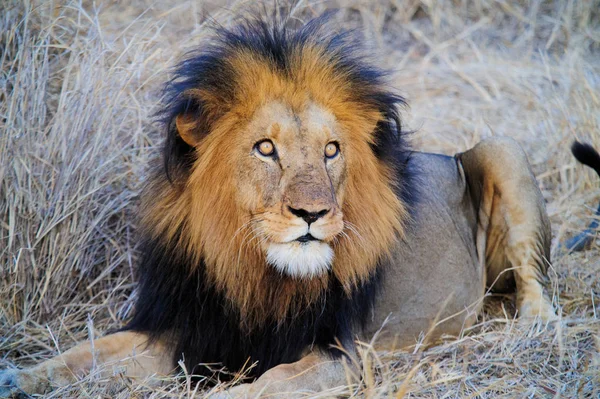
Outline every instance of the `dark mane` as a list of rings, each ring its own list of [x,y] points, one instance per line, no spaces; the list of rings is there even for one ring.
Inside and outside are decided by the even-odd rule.
[[[242,327],[242,321],[236,309],[228,304],[224,296],[207,282],[203,267],[198,267],[190,276],[188,264],[190,260],[185,258],[181,252],[157,240],[149,240],[143,243],[143,265],[140,284],[140,292],[135,315],[125,329],[147,332],[154,339],[167,339],[173,343],[173,365],[183,359],[188,371],[196,375],[211,377],[216,373],[202,364],[212,365],[212,369],[217,370],[223,366],[230,372],[236,372],[257,362],[256,366],[247,374],[251,377],[257,377],[278,364],[296,362],[306,348],[314,346],[337,357],[343,354],[333,347],[338,341],[348,348],[352,345],[354,331],[364,323],[374,300],[379,285],[381,274],[377,272],[370,281],[359,287],[351,297],[347,296],[337,281],[332,278],[328,296],[300,314],[296,318],[283,323],[273,320],[258,329],[247,331]],[[227,374],[218,374],[220,380],[228,379]]]
[[[142,238],[139,274],[139,293],[133,318],[124,329],[146,332],[153,339],[166,340],[172,344],[174,365],[182,358],[188,371],[209,376],[213,373],[199,363],[219,364],[234,372],[257,361],[249,376],[256,377],[278,364],[296,362],[307,347],[314,347],[339,357],[342,352],[332,347],[338,342],[351,349],[356,331],[363,326],[376,298],[383,271],[379,264],[368,280],[362,282],[349,294],[331,272],[326,295],[290,320],[271,320],[257,328],[245,330],[241,314],[207,278],[204,260],[196,261],[178,245],[178,238],[147,234]],[[413,200],[412,173],[405,167],[409,155],[401,128],[399,108],[405,105],[403,98],[389,91],[382,90],[386,73],[369,64],[361,54],[360,45],[349,32],[329,33],[324,30],[325,19],[315,19],[297,30],[290,30],[283,21],[271,23],[259,18],[244,20],[232,29],[217,28],[211,41],[176,66],[173,79],[166,86],[166,102],[160,116],[166,132],[164,148],[164,171],[156,175],[144,195],[157,197],[156,181],[185,182],[196,157],[195,149],[186,143],[177,133],[175,118],[183,114],[191,115],[200,122],[194,132],[200,137],[207,134],[226,110],[215,110],[189,94],[192,90],[200,90],[220,99],[223,105],[233,101],[236,88],[235,72],[226,60],[232,54],[244,50],[268,61],[273,69],[284,75],[289,72],[293,50],[309,45],[321,48],[334,69],[346,78],[357,101],[379,111],[383,118],[376,126],[375,140],[371,147],[374,155],[396,172],[397,192],[409,208]],[[275,288],[288,277],[273,271],[268,277]]]

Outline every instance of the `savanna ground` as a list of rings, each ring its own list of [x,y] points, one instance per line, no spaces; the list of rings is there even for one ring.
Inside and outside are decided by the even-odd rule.
[[[515,137],[526,150],[547,203],[554,237],[550,290],[560,310],[560,321],[552,328],[522,325],[515,320],[511,298],[491,298],[477,325],[462,336],[429,349],[375,353],[363,346],[363,381],[320,396],[440,398],[472,397],[539,398],[597,398],[600,394],[600,323],[597,317],[600,288],[600,248],[595,242],[590,251],[562,254],[557,244],[580,231],[589,223],[600,198],[600,181],[594,173],[576,164],[568,149],[574,138],[600,145],[600,1],[423,0],[381,1],[301,1],[292,7],[292,17],[302,22],[328,8],[339,8],[333,26],[361,28],[377,62],[395,71],[390,81],[408,100],[411,107],[404,112],[405,125],[416,132],[412,137],[413,148],[450,154],[468,148],[482,138],[494,135]],[[0,368],[32,365],[81,341],[120,327],[131,313],[135,291],[135,214],[147,164],[160,147],[161,135],[151,116],[160,104],[160,89],[177,57],[203,41],[212,20],[227,25],[251,6],[251,2],[183,1],[173,6],[148,0],[116,1],[0,1]],[[199,397],[207,395],[182,379],[168,379],[158,387],[118,375],[107,381],[96,370],[75,384],[51,393],[46,397]]]

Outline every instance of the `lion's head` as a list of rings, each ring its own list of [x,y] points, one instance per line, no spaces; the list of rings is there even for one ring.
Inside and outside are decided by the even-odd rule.
[[[206,278],[249,318],[281,317],[318,299],[334,277],[348,293],[372,275],[378,262],[401,233],[407,210],[397,191],[401,180],[401,139],[397,107],[403,100],[384,88],[382,73],[357,56],[349,36],[324,33],[318,20],[297,31],[268,26],[260,21],[248,21],[232,30],[218,29],[211,45],[190,56],[178,66],[168,88],[168,107],[164,114],[168,131],[165,158],[170,182],[161,174],[154,180],[145,200],[144,227],[152,234],[174,242],[200,264],[206,264]]]

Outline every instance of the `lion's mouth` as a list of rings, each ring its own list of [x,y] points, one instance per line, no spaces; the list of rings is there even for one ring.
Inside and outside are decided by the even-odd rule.
[[[318,239],[313,236],[309,233],[306,234],[297,238],[295,241],[302,243],[306,243],[310,241],[319,241]]]

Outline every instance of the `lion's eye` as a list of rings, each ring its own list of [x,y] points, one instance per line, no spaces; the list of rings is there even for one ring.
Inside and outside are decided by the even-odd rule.
[[[257,143],[256,147],[259,153],[264,156],[270,156],[274,155],[275,151],[274,143],[269,140],[264,140]]]
[[[339,153],[339,146],[337,142],[331,142],[326,145],[324,152],[326,157],[326,158],[331,159],[335,158]]]

